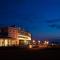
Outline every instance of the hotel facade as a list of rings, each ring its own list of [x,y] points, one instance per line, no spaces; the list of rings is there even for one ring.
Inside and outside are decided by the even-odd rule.
[[[19,27],[14,26],[10,26],[8,27],[4,27],[0,28],[0,46],[19,46],[26,45],[30,44],[31,40],[31,34],[30,33],[23,30]]]

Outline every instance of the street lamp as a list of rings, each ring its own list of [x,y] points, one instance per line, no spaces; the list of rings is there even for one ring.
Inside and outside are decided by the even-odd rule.
[[[35,40],[33,40],[33,43],[35,43]]]
[[[38,44],[40,44],[40,41],[38,41]]]
[[[32,45],[29,45],[29,48],[32,48]]]
[[[48,45],[49,43],[49,41],[43,41],[45,42],[43,43]]]
[[[40,41],[37,42],[40,43]]]

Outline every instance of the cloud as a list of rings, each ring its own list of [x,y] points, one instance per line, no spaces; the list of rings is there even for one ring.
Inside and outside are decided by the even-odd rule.
[[[53,20],[49,20],[45,21],[47,22],[49,27],[53,28],[60,29],[60,25],[59,22],[60,24],[60,19],[54,19]],[[57,25],[57,23],[58,23],[58,24]]]
[[[59,29],[60,29],[60,25],[57,25],[56,28]]]
[[[54,19],[52,20],[48,20],[45,22],[49,23],[53,23],[60,22],[60,19]]]
[[[56,24],[51,24],[53,25],[47,25],[52,28],[60,29],[60,25]]]
[[[56,27],[56,24],[51,24],[53,25],[48,25],[49,27],[54,28]]]

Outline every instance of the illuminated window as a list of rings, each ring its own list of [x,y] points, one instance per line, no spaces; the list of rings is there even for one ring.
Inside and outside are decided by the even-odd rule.
[[[5,42],[5,46],[8,46],[8,40],[6,38]]]

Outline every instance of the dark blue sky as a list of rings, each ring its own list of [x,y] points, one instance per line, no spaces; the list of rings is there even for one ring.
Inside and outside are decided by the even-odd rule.
[[[14,24],[18,25],[18,24],[24,27],[24,28],[32,33],[33,37],[38,38],[59,38],[60,36],[60,0],[0,0],[0,24],[5,24],[9,25],[10,24]]]

